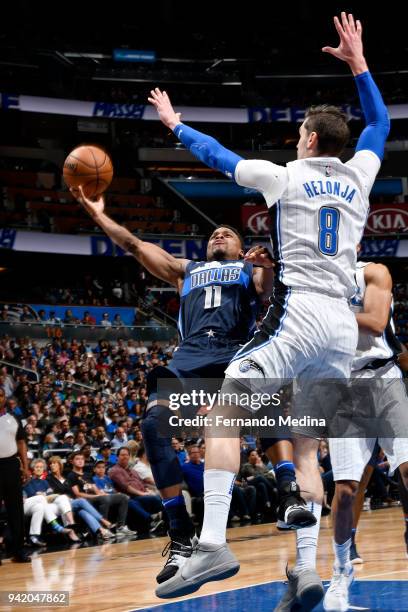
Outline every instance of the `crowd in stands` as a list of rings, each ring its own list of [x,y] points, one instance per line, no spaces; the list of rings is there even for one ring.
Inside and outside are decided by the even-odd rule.
[[[49,326],[82,325],[94,326],[98,325],[106,328],[115,327],[119,328],[126,325],[122,318],[120,313],[113,314],[112,319],[110,312],[102,312],[96,316],[86,309],[81,316],[75,314],[75,309],[67,308],[62,316],[57,316],[56,311],[50,309],[46,311],[42,308],[36,311],[31,307],[24,305],[22,307],[16,306],[11,307],[7,304],[2,304],[0,312],[0,321],[5,322],[22,322],[43,324]],[[134,318],[129,325],[138,325],[143,319],[142,315],[135,310]],[[99,312],[104,309],[98,309]],[[21,314],[18,313],[21,309]]]
[[[119,280],[109,280],[92,278],[88,275],[81,276],[80,271],[76,282],[71,287],[63,286],[56,287],[54,286],[38,288],[35,293],[29,290],[24,301],[33,301],[52,305],[103,306],[125,305],[130,303],[134,303],[134,295],[137,291],[136,287],[136,283],[124,286],[124,283]]]
[[[148,291],[141,295],[139,290],[137,294],[137,302],[140,308],[134,309],[134,315],[130,324],[123,321],[120,313],[102,312],[96,316],[87,310],[83,310],[83,314],[79,316],[75,314],[76,308],[65,308],[63,316],[57,316],[55,311],[51,308],[41,308],[37,312],[25,305],[18,307],[17,314],[15,308],[6,304],[0,305],[0,322],[12,322],[21,321],[42,323],[46,325],[85,325],[92,326],[99,325],[106,328],[120,328],[126,325],[132,325],[139,326],[159,323],[163,315],[167,315],[171,320],[176,321],[180,302],[177,292],[160,291],[160,287],[154,287],[155,291]],[[394,286],[394,307],[393,316],[397,338],[408,348],[408,285],[404,283],[399,283]],[[71,303],[83,305],[83,298],[73,289],[55,290],[54,299],[58,298],[65,303]],[[109,299],[105,297],[102,304],[99,299],[95,298],[93,305],[110,306]],[[113,288],[123,290],[118,281]],[[263,311],[258,314],[258,324],[262,319]],[[159,280],[151,284],[161,284]],[[77,302],[73,297],[78,297]],[[151,318],[153,314],[155,318]]]
[[[24,489],[28,539],[32,546],[43,547],[50,538],[62,537],[71,543],[87,537],[97,542],[108,542],[123,537],[146,536],[165,532],[166,520],[144,448],[140,424],[147,401],[146,375],[154,366],[168,364],[177,345],[176,339],[164,345],[154,342],[149,346],[134,340],[111,342],[103,340],[93,346],[84,341],[57,339],[45,344],[27,338],[15,339],[5,336],[0,341],[0,358],[38,372],[39,382],[34,381],[31,374],[21,369],[2,366],[0,370],[0,384],[6,393],[8,409],[20,419],[24,427],[33,476]],[[248,435],[241,438],[241,468],[234,486],[230,517],[230,524],[250,522],[272,521],[276,519],[277,493],[273,467],[259,449],[259,440]],[[205,441],[197,431],[173,440],[173,446],[183,470],[187,507],[199,525],[203,515],[203,479],[205,455]],[[330,512],[330,505],[333,494],[333,481],[327,442],[321,441],[319,459],[326,492],[326,512]],[[387,477],[385,459],[380,457],[376,478],[376,493],[379,505],[389,503],[393,491],[392,481]]]
[[[160,320],[167,316],[175,320],[178,314],[179,298],[176,291],[169,290],[166,284],[143,271],[138,265],[134,265],[132,281],[128,282],[115,279],[92,277],[79,271],[77,276],[69,287],[65,286],[56,287],[49,284],[37,285],[35,277],[28,278],[24,286],[17,282],[13,286],[9,283],[0,289],[0,299],[10,303],[0,304],[0,321],[14,322],[19,321],[35,321],[51,324],[75,324],[98,325],[118,327],[125,325],[137,325],[144,324],[154,316]],[[115,312],[115,307],[126,308],[126,311]],[[130,310],[134,311],[133,321],[129,320]],[[44,306],[29,307],[27,303]],[[124,315],[126,320],[121,320]]]
[[[3,337],[0,342],[0,357],[39,373],[39,382],[33,382],[28,372],[3,366],[0,372],[0,384],[6,392],[7,408],[20,419],[24,427],[33,477],[24,487],[24,502],[29,542],[32,546],[43,547],[50,538],[60,535],[72,543],[87,535],[96,541],[109,541],[123,537],[133,537],[136,532],[141,536],[164,531],[162,507],[143,445],[140,422],[147,401],[146,376],[152,367],[168,363],[176,346],[175,340],[164,346],[154,343],[148,347],[140,341],[109,343],[101,340],[95,347],[84,342],[57,340],[44,345],[28,339],[19,340]],[[257,454],[255,440],[242,439],[243,468],[234,488],[230,522],[271,520],[275,517],[276,491],[272,467],[266,468]],[[193,438],[172,440],[185,477],[185,493],[190,511],[200,524],[203,508],[203,482],[205,443],[198,435]]]
[[[100,306],[125,305],[131,302],[138,304],[139,308],[135,310],[132,325],[139,325],[148,323],[153,313],[160,321],[161,315],[168,315],[171,319],[176,320],[180,302],[177,292],[159,290],[165,284],[145,273],[144,278],[130,285],[115,281],[108,283],[101,280],[88,278],[89,288],[81,287],[79,280],[77,287],[52,289],[43,293],[43,302],[57,305],[62,304],[83,306],[86,301],[92,300],[92,306]],[[101,312],[101,316],[96,316],[85,310],[81,316],[75,315],[75,307],[64,309],[64,316],[57,316],[52,308],[35,311],[23,305],[17,316],[13,308],[4,303],[0,308],[0,321],[36,321],[51,325],[66,324],[101,325],[105,327],[121,327],[125,325],[120,313],[112,313]],[[396,335],[401,342],[408,347],[408,283],[397,283],[393,288],[394,300],[393,318],[395,323]],[[262,311],[258,317],[258,323],[262,318]]]

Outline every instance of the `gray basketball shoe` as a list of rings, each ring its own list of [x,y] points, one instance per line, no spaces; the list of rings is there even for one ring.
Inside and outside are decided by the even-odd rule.
[[[324,593],[322,582],[320,578],[314,569],[294,570],[290,571],[287,567],[286,571],[288,580],[288,585],[287,590],[275,609],[274,612],[292,612],[296,611],[309,612],[323,599]]]
[[[162,598],[173,598],[189,594],[195,592],[204,584],[211,581],[223,580],[234,575],[239,571],[240,565],[234,554],[232,553],[227,544],[220,545],[208,544],[199,542],[194,548],[191,556],[177,572],[173,577],[159,585],[156,589],[156,596]]]

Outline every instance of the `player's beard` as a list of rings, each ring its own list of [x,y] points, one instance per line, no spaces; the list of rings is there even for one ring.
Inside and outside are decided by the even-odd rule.
[[[226,249],[224,246],[218,246],[214,248],[211,259],[213,260],[222,261],[228,259]]]

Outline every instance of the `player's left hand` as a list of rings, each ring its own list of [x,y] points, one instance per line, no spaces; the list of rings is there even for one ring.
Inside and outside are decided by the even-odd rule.
[[[358,20],[354,21],[354,15],[343,12],[341,14],[341,21],[336,15],[334,18],[335,27],[339,35],[339,44],[336,48],[328,46],[323,47],[322,51],[330,54],[337,58],[350,64],[363,58],[362,27],[361,22]]]
[[[275,263],[270,254],[267,248],[259,245],[258,245],[251,248],[244,256],[244,260],[257,266],[261,266],[265,268],[271,268],[275,267]]]
[[[158,113],[159,117],[163,124],[172,130],[181,122],[181,113],[176,113],[166,92],[164,90],[163,92],[158,88],[153,89],[155,90],[151,90],[151,97],[148,97],[148,101],[155,107]]]

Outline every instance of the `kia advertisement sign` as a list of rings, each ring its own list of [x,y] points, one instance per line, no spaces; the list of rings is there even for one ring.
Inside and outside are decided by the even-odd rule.
[[[262,235],[269,234],[269,227],[270,219],[266,205],[262,205],[250,203],[246,203],[241,208],[241,215],[242,225],[246,230],[255,235]]]
[[[377,204],[371,206],[370,212],[368,217],[364,234],[366,235],[385,234],[391,234],[408,233],[408,204],[387,204],[385,205]]]
[[[375,204],[371,206],[364,233],[366,235],[402,234],[406,233],[408,238],[408,204]],[[266,206],[252,203],[245,203],[241,209],[241,215],[242,225],[245,232],[255,235],[264,235],[269,234],[269,228],[270,218]]]

